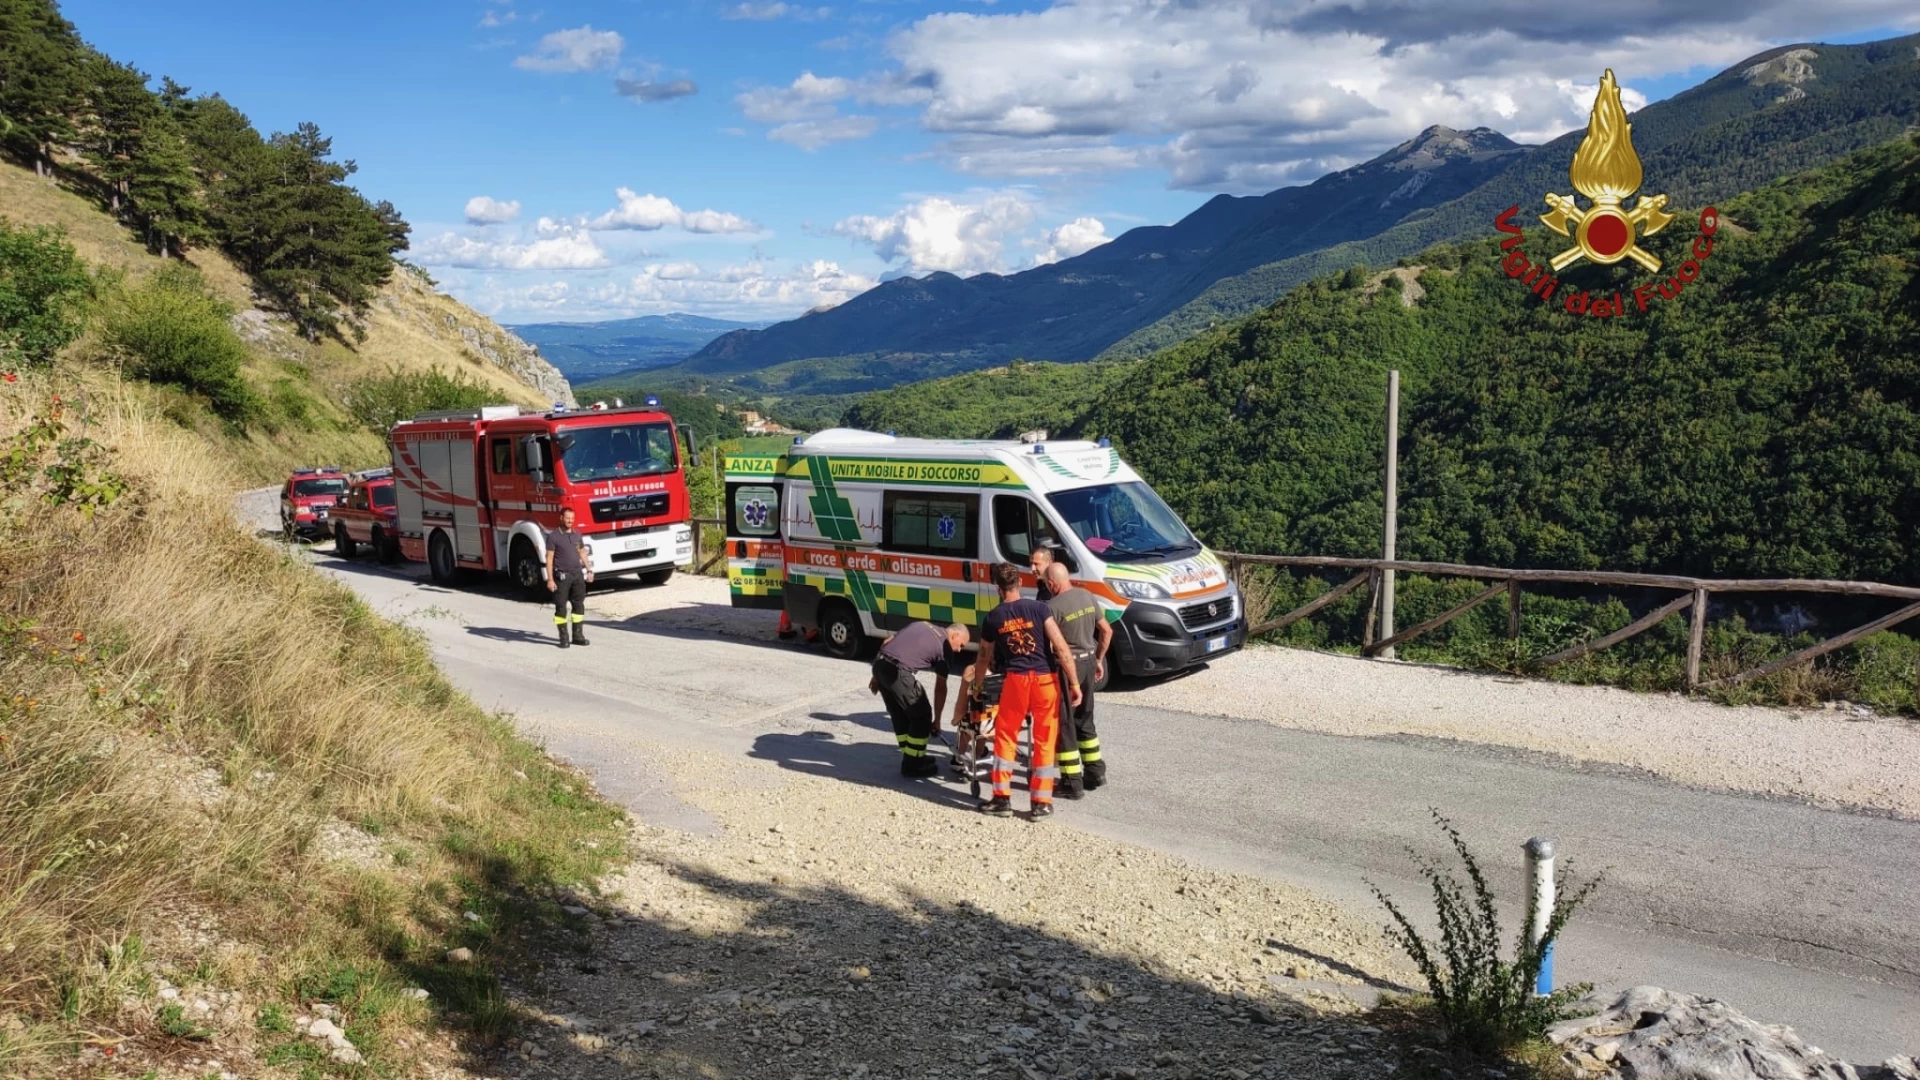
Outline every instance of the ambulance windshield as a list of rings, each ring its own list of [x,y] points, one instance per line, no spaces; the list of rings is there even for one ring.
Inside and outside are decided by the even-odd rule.
[[[1064,491],[1048,495],[1048,500],[1094,556],[1108,562],[1142,562],[1184,557],[1201,551],[1201,545],[1147,483],[1136,481]]]
[[[673,428],[665,423],[565,427],[560,433],[573,441],[561,457],[566,479],[572,482],[585,482],[657,474],[671,471],[676,464]]]

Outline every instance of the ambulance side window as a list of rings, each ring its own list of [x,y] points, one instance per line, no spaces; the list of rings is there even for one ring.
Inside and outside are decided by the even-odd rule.
[[[778,488],[772,485],[751,483],[728,484],[727,501],[727,536],[732,537],[765,538],[779,536],[781,519]]]
[[[1026,497],[1016,495],[996,495],[993,504],[995,532],[1002,559],[1024,566],[1028,563],[1035,547],[1041,545],[1057,548],[1061,545],[1051,523]]]
[[[973,560],[977,550],[977,530],[973,521],[979,498],[960,494],[888,491],[883,496],[884,523],[882,547],[889,551]]]
[[[497,438],[492,441],[492,470],[495,475],[511,475],[514,471],[514,451],[513,440],[509,438]]]

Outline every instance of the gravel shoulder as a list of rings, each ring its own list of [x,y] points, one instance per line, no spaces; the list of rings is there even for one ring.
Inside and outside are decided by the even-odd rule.
[[[722,754],[652,744],[644,756],[722,828],[704,835],[642,825],[634,829],[635,860],[592,904],[585,955],[519,980],[514,1004],[534,1018],[523,1038],[467,1067],[505,1075],[819,1077],[1353,1077],[1381,1075],[1382,1038],[1361,1013],[1377,986],[1406,980],[1375,924],[1297,888],[1199,869],[1171,856],[1083,834],[1063,825],[952,812],[927,783],[889,789],[769,769]]]
[[[1290,728],[1354,737],[1428,737],[1507,747],[1638,769],[1662,778],[1700,788],[1789,797],[1821,805],[1920,818],[1920,724],[1904,718],[1862,717],[1837,710],[1723,706],[1681,697],[1486,675],[1431,666],[1355,658],[1257,645],[1186,678],[1146,684],[1123,696],[1130,704],[1255,720]]]

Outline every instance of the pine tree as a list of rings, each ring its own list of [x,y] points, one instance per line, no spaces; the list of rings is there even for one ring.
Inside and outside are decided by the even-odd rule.
[[[145,233],[149,246],[163,254],[179,254],[187,244],[207,240],[206,211],[182,131],[159,97],[148,89],[146,74],[96,53],[87,58],[83,83],[86,112],[80,127],[80,147],[95,172],[108,186],[109,209]]]
[[[0,0],[0,145],[23,160],[30,160],[41,175],[50,175],[51,145],[71,135],[70,117],[78,101],[78,83],[84,48],[74,28],[60,15],[52,0]]]

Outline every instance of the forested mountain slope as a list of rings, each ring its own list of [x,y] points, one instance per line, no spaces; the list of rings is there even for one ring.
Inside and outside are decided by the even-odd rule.
[[[1255,199],[1216,198],[1174,227],[1134,230],[1075,259],[1009,276],[985,275],[964,279],[944,274],[892,281],[836,308],[755,332],[730,333],[666,374],[735,394],[842,394],[1024,359],[1072,361],[1144,355],[1271,302],[1299,283],[1358,264],[1384,266],[1436,243],[1478,236],[1510,204],[1544,211],[1543,194],[1567,189],[1567,168],[1584,127],[1539,148],[1518,148],[1494,132],[1435,129],[1368,164]],[[1896,136],[1920,120],[1920,34],[1861,46],[1795,45],[1757,54],[1689,91],[1647,107],[1632,117],[1649,194],[1667,193],[1676,207],[1698,207]]]
[[[1403,557],[1537,567],[1632,569],[1720,576],[1818,576],[1920,583],[1920,400],[1920,141],[1908,137],[1729,200],[1701,275],[1678,296],[1638,311],[1631,290],[1653,277],[1635,268],[1571,268],[1561,278],[1598,296],[1622,289],[1628,313],[1603,319],[1541,302],[1504,272],[1497,237],[1420,252],[1406,292],[1395,275],[1349,271],[1305,284],[1268,309],[1137,362],[1038,369],[1013,393],[1006,374],[980,373],[868,396],[847,420],[910,434],[987,434],[1033,418],[1036,403],[1085,400],[1058,429],[1111,438],[1211,545],[1245,551],[1365,556],[1378,553],[1386,370],[1403,371],[1400,549]],[[1646,243],[1676,273],[1699,226],[1683,218]],[[1535,223],[1520,250],[1551,253],[1564,243]],[[980,431],[952,431],[953,417],[970,417]]]
[[[945,272],[887,282],[844,304],[762,330],[734,332],[716,340],[682,366],[688,372],[711,374],[747,372],[808,359],[909,354],[953,371],[1016,358],[1087,359],[1128,331],[1159,318],[1219,278],[1286,256],[1378,232],[1416,210],[1473,189],[1524,149],[1490,129],[1463,132],[1436,126],[1364,165],[1256,197],[1217,196],[1174,225],[1141,227],[1074,258],[1008,275],[984,274],[965,279]]]
[[[1675,207],[1699,207],[1896,136],[1920,123],[1920,34],[1857,46],[1798,45],[1772,50],[1737,64],[1706,82],[1633,115],[1633,141],[1645,167],[1645,194],[1669,194]],[[1357,264],[1384,266],[1437,242],[1478,235],[1504,208],[1516,204],[1531,214],[1544,211],[1543,194],[1567,189],[1567,169],[1584,127],[1538,148],[1478,189],[1418,214],[1376,235],[1284,259],[1217,281],[1180,309],[1118,341],[1103,354],[1112,357],[1145,355],[1216,323],[1248,313],[1304,281]]]

